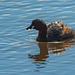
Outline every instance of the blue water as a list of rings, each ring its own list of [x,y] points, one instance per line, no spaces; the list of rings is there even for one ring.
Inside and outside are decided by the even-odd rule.
[[[37,31],[35,30],[26,31],[25,28],[29,26],[31,23],[33,19],[37,19],[38,18],[44,20],[46,24],[51,22],[55,20],[63,20],[66,25],[67,23],[68,27],[73,27],[71,28],[75,29],[75,0],[0,0],[0,75],[36,75],[71,75],[71,74],[74,75],[75,73],[75,44],[73,39],[72,42],[64,43],[44,43],[37,43],[35,39],[36,39],[37,33]]]

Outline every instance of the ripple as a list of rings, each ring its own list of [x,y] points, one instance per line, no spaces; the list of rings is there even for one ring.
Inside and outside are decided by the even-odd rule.
[[[25,72],[30,71],[29,69],[24,69]]]
[[[4,34],[7,35],[13,35],[11,34]]]
[[[5,0],[0,0],[1,1],[7,1]]]
[[[20,1],[22,2],[18,1],[20,2],[16,1],[18,2],[7,2],[11,5],[28,5],[31,4],[25,1]]]
[[[72,62],[70,61],[65,61],[67,60],[63,61],[60,63],[66,64],[70,64]]]
[[[35,8],[33,9],[26,10],[24,11],[29,11],[38,10],[42,10],[42,8]]]
[[[3,10],[11,10],[9,11],[14,10],[12,11],[20,10],[17,8],[13,8],[15,9],[11,8],[13,9],[9,8],[7,8]]]
[[[4,14],[1,16],[10,16],[10,14]]]
[[[71,23],[68,23],[72,25],[73,23],[75,26],[75,22]]]
[[[11,51],[11,53],[18,53],[15,51]]]
[[[33,12],[31,13],[32,12],[26,14],[37,14],[37,12]]]
[[[37,0],[40,1],[52,1],[50,0]]]
[[[68,18],[68,16],[60,16],[63,18]]]
[[[71,13],[73,11],[62,11],[64,12],[60,12],[63,13]]]
[[[10,58],[10,60],[15,60],[17,58]]]
[[[0,17],[0,19],[3,19],[3,17]]]
[[[71,7],[65,6],[67,7],[64,8],[73,8]]]
[[[66,1],[68,0],[58,0],[61,1]],[[71,1],[72,0],[70,0],[67,1]]]
[[[50,0],[15,0],[0,0],[0,29],[1,27],[0,32],[0,70],[1,70],[0,75],[2,75],[1,73],[6,73],[12,75],[19,75],[17,74],[24,75],[30,75],[30,74],[34,75],[33,72],[36,71],[38,72],[35,74],[40,74],[38,73],[45,75],[49,73],[53,75],[54,73],[54,75],[62,73],[66,75],[68,75],[70,73],[75,73],[74,71],[75,67],[74,65],[75,59],[74,60],[75,54],[75,46],[73,45],[72,44],[69,48],[67,44],[65,47],[63,43],[63,49],[58,49],[57,55],[53,54],[57,51],[55,50],[50,51],[52,48],[53,46],[53,49],[57,49],[55,48],[59,47],[52,44],[48,45],[38,44],[36,40],[37,35],[37,31],[33,30],[28,31],[24,30],[24,26],[25,28],[28,27],[30,25],[33,19],[39,18],[43,20],[47,23],[49,23],[55,20],[59,20],[59,19],[64,21],[64,23],[69,24],[71,24],[68,26],[72,26],[70,27],[75,28],[75,19],[74,15],[75,11],[75,1],[73,0],[58,0],[54,1]],[[43,54],[44,52],[47,48],[49,49],[48,53],[48,57]],[[46,60],[42,62],[37,60],[39,60],[39,59],[43,59]],[[29,53],[31,56],[31,58],[28,57]],[[61,44],[58,46],[60,47]],[[49,47],[50,45],[51,47],[51,48]]]

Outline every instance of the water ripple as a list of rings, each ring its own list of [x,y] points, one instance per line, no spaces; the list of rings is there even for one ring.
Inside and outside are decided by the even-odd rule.
[[[67,75],[73,74],[75,73],[74,71],[75,65],[74,67],[75,58],[74,60],[75,54],[75,50],[74,42],[65,45],[65,43],[62,45],[63,49],[56,49],[58,50],[56,53],[56,50],[51,50],[58,47],[61,47],[61,44],[57,45],[53,44],[49,44],[45,43],[40,44],[36,42],[36,39],[38,32],[35,30],[26,31],[25,28],[29,26],[31,23],[33,19],[39,18],[45,21],[46,24],[51,22],[55,20],[63,20],[66,25],[67,23],[69,28],[70,27],[75,28],[75,16],[74,18],[75,12],[75,1],[73,0],[58,0],[54,1],[50,0],[35,0],[37,1],[31,0],[0,0],[0,75],[6,75],[4,74],[11,75],[28,75],[32,74],[33,75],[38,74],[42,75],[41,74],[45,75],[49,73],[50,74],[54,75],[58,75],[62,74]],[[44,52],[46,50],[49,52]],[[49,51],[47,49],[48,47]]]
[[[3,16],[10,16],[10,14],[2,14],[4,15],[0,15]]]
[[[52,1],[50,0],[37,0],[40,1]]]

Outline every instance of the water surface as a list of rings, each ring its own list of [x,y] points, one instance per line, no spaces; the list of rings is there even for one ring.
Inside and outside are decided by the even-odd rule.
[[[75,44],[74,40],[69,41],[61,43],[62,42],[56,43],[39,43],[35,41],[38,32],[34,30],[26,31],[25,28],[29,26],[31,23],[33,19],[37,19],[38,18],[44,20],[46,24],[51,22],[55,20],[63,20],[66,25],[67,23],[68,27],[73,27],[71,28],[75,29],[75,1],[73,0],[0,0],[0,75],[33,75],[37,74],[36,75],[40,74],[45,75],[65,75],[74,75],[75,73],[75,47],[74,43]]]

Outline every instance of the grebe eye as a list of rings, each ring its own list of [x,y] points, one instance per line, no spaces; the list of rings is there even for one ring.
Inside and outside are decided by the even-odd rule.
[[[58,23],[59,23],[59,22],[58,21]]]

